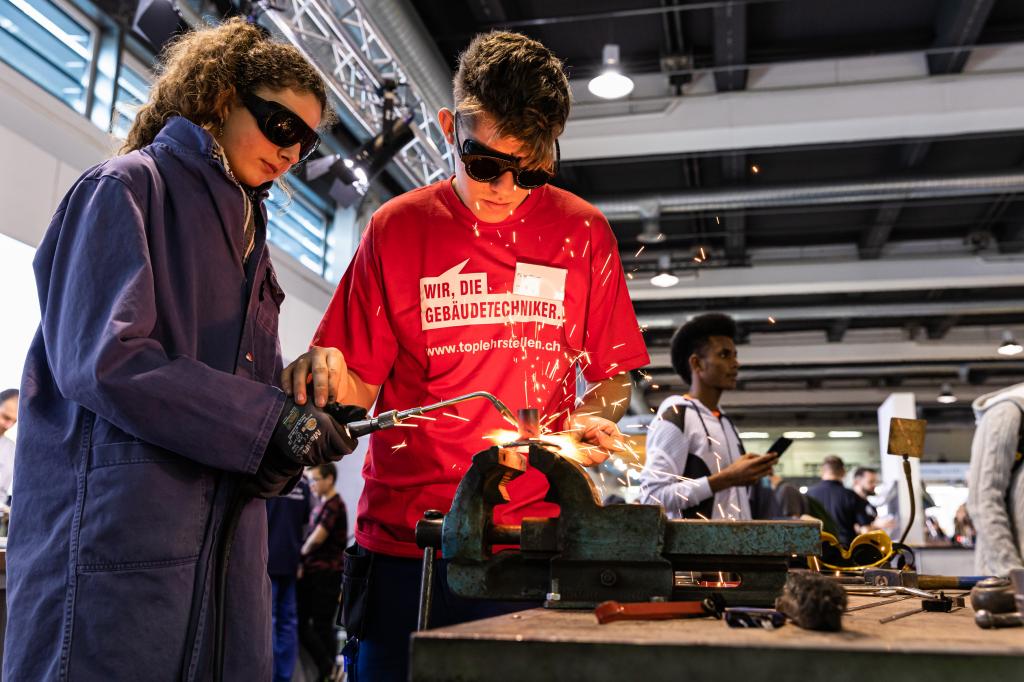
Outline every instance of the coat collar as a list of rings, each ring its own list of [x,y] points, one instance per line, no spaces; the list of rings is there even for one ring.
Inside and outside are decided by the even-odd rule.
[[[224,172],[229,179],[243,188],[254,202],[258,203],[265,199],[273,185],[273,180],[253,188],[241,185],[231,172],[220,146],[206,129],[181,116],[170,117],[154,140],[154,144],[162,144],[181,155],[195,155],[211,161]]]

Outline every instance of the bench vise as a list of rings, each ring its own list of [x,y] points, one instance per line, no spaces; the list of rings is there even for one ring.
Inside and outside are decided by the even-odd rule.
[[[429,588],[435,551],[439,548],[447,562],[448,587],[460,597],[542,601],[550,608],[591,608],[603,601],[699,601],[718,593],[729,606],[771,606],[783,590],[790,558],[820,554],[820,526],[813,522],[668,520],[661,505],[602,505],[593,482],[580,465],[535,439],[479,451],[458,487],[448,514],[428,510],[416,526],[416,540],[424,552],[424,586]],[[548,500],[561,506],[559,518],[525,518],[520,525],[494,525],[493,508],[509,500],[504,486],[530,466],[538,470],[549,480]]]

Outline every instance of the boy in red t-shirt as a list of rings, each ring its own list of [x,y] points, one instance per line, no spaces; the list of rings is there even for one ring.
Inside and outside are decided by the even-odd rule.
[[[454,82],[455,112],[442,108],[438,119],[458,158],[454,177],[394,198],[375,213],[307,352],[284,371],[283,384],[303,405],[310,374],[317,406],[333,401],[386,410],[412,408],[480,390],[492,392],[511,408],[536,407],[550,432],[569,431],[588,447],[579,452],[585,465],[604,461],[621,436],[615,424],[628,406],[630,387],[627,371],[649,363],[626,286],[615,238],[601,213],[582,199],[548,184],[557,170],[558,142],[570,109],[569,85],[560,61],[540,43],[515,33],[494,32],[477,36],[461,56]],[[469,401],[400,428],[374,433],[363,471],[365,486],[358,508],[355,561],[372,564],[362,623],[346,623],[350,638],[358,638],[357,679],[406,679],[409,634],[415,628],[421,551],[414,542],[414,526],[426,509],[448,510],[458,484],[475,453],[493,444],[487,434],[509,427],[487,401]],[[547,486],[543,475],[529,471],[510,485],[511,502],[495,510],[498,523],[515,523],[524,516],[555,516],[558,506],[543,501]],[[446,591],[443,561],[432,623],[461,622],[493,613],[499,605],[461,600]],[[577,367],[589,384],[585,394],[577,400]]]

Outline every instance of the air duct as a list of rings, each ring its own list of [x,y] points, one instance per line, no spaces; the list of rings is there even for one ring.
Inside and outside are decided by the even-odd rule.
[[[1024,172],[1010,172],[966,176],[907,178],[867,181],[776,186],[751,189],[710,190],[627,197],[597,198],[591,202],[610,219],[638,219],[651,215],[651,205],[656,206],[659,214],[676,213],[719,212],[755,208],[828,205],[858,203],[902,201],[1017,193],[1024,191]]]

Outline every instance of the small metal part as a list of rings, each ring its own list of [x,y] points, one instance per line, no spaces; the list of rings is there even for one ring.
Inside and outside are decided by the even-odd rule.
[[[988,629],[1014,627],[1019,627],[1024,626],[1024,618],[1021,613],[1016,612],[995,614],[985,610],[975,612],[975,624],[984,629]]]
[[[940,593],[940,597],[922,600],[920,608],[903,612],[880,619],[879,622],[883,624],[890,622],[923,612],[948,612],[952,611],[955,604],[954,599],[945,595]]]
[[[559,582],[558,578],[552,578],[551,580],[550,591],[546,595],[546,602],[557,602],[561,600],[561,596],[559,592]]]
[[[774,609],[743,607],[730,607],[724,609],[724,620],[730,627],[751,628],[757,627],[772,630],[783,626],[786,621],[786,615]]]
[[[936,593],[911,587],[900,585],[858,586],[843,585],[848,595],[883,596],[889,596],[899,594],[903,594],[918,597],[924,599],[931,599],[940,597]]]
[[[435,548],[431,546],[424,549],[421,577],[421,586],[417,625],[417,631],[426,630],[429,626],[429,619],[432,606],[432,594],[435,571]],[[424,512],[423,519],[429,522],[436,522],[443,519],[443,514],[437,510],[428,510]]]
[[[538,409],[532,408],[520,408],[517,413],[518,435],[520,440],[530,440],[539,438],[540,434],[540,421]]]
[[[898,596],[867,604],[847,608],[846,613],[867,609],[913,598],[911,595],[900,595]]]

